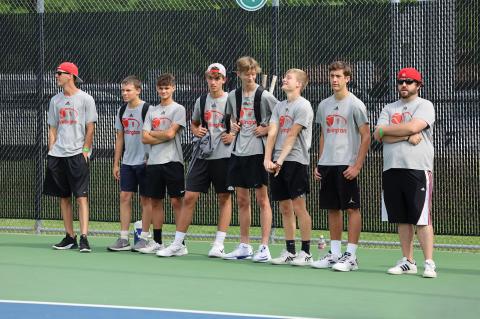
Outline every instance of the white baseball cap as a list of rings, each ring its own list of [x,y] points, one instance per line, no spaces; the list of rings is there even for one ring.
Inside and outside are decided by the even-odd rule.
[[[214,63],[210,65],[209,65],[206,71],[206,73],[220,74],[226,77],[226,70],[224,66],[222,64],[218,63]]]

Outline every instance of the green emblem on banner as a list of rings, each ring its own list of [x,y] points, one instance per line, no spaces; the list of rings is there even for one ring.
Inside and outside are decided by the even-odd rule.
[[[243,9],[249,11],[256,11],[260,9],[265,5],[267,1],[265,0],[236,0],[237,4]]]

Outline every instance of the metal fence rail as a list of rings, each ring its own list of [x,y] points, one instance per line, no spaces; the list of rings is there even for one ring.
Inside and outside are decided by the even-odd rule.
[[[415,66],[423,73],[426,85],[421,95],[432,101],[436,107],[435,140],[435,186],[433,206],[434,226],[438,234],[480,235],[480,55],[480,2],[466,0],[422,1],[403,3],[375,0],[316,1],[312,0],[270,1],[258,12],[248,12],[239,8],[233,0],[184,0],[141,1],[45,0],[43,12],[30,2],[11,0],[0,3],[0,38],[4,49],[0,51],[0,180],[0,218],[41,219],[61,219],[57,200],[41,196],[46,154],[46,112],[49,99],[56,91],[53,74],[56,66],[63,60],[75,61],[85,82],[81,87],[95,98],[99,115],[91,171],[91,221],[118,221],[118,186],[111,175],[113,152],[115,111],[121,104],[119,82],[128,75],[135,74],[144,80],[143,98],[152,103],[157,102],[154,86],[156,76],[164,72],[173,72],[178,82],[175,99],[187,108],[187,119],[191,115],[195,99],[207,89],[202,73],[211,62],[222,62],[229,71],[229,88],[237,86],[233,72],[235,59],[243,55],[252,55],[259,61],[265,74],[281,76],[288,68],[295,67],[306,70],[311,81],[304,93],[315,109],[319,102],[330,95],[327,66],[332,60],[343,59],[352,63],[354,73],[350,90],[366,103],[371,123],[375,123],[383,106],[397,99],[394,82],[395,71],[406,65]],[[373,143],[360,179],[362,198],[363,230],[374,232],[392,232],[395,228],[379,220],[382,156],[379,146]],[[207,225],[217,224],[216,196],[210,193],[201,197],[194,220],[194,224]],[[312,179],[308,205],[316,229],[327,229],[326,213],[318,208],[318,185]],[[317,162],[319,131],[316,126],[311,153],[311,163]],[[182,137],[187,162],[191,151],[189,130]],[[274,204],[274,226],[281,227],[281,216]],[[252,225],[259,225],[259,214],[256,206],[253,212]],[[173,223],[173,213],[167,204],[166,222]],[[285,98],[277,85],[275,93],[279,99]],[[134,206],[134,218],[139,218],[139,206]],[[239,224],[236,213],[232,224]]]

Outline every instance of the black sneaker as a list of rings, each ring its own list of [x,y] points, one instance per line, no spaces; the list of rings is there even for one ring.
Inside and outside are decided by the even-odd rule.
[[[76,236],[72,238],[68,233],[67,233],[65,237],[61,240],[61,242],[52,246],[55,249],[60,250],[75,249],[78,247],[77,242]]]
[[[90,248],[88,240],[86,235],[82,235],[80,236],[79,247],[79,251],[82,252],[91,252],[91,248]]]

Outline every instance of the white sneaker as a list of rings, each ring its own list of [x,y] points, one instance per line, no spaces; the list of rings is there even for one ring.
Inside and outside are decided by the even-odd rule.
[[[146,246],[147,247],[142,248],[138,250],[140,253],[147,254],[154,254],[158,251],[164,248],[164,246],[163,244],[159,244],[153,240],[149,240]]]
[[[408,261],[406,257],[403,257],[402,259],[397,262],[396,266],[392,267],[387,270],[387,273],[394,275],[409,274],[416,274],[417,272],[417,267],[415,262],[413,259],[413,262]]]
[[[163,249],[156,252],[156,255],[160,257],[183,256],[188,254],[188,251],[186,246],[182,244],[178,245],[174,243],[172,243],[167,247]]]
[[[222,258],[225,254],[224,249],[224,245],[216,242],[215,241],[212,245],[212,247],[209,252],[208,255],[208,257],[217,258]]]
[[[424,278],[436,278],[437,276],[436,270],[436,266],[433,260],[429,259],[430,260],[425,260],[424,267],[425,267],[423,275]]]
[[[270,263],[274,265],[281,265],[290,264],[292,260],[297,256],[291,253],[286,250],[283,250],[280,256],[281,257],[274,258],[270,260]]]
[[[307,254],[305,251],[301,250],[299,254],[290,262],[291,265],[296,266],[306,266],[311,265],[312,261],[312,256],[311,254]]]
[[[223,259],[234,260],[247,259],[251,259],[253,255],[253,250],[252,246],[248,244],[240,243],[235,250],[223,256]]]
[[[345,252],[339,260],[332,266],[332,270],[345,272],[358,270],[358,262],[357,257],[348,252]]]
[[[329,252],[318,260],[312,263],[311,266],[311,267],[315,268],[324,269],[328,268],[332,268],[332,266],[338,262],[339,258],[339,256],[332,254],[330,250]]]
[[[268,246],[264,245],[260,245],[258,250],[255,254],[252,259],[254,262],[258,262],[265,263],[271,260],[271,255]]]

